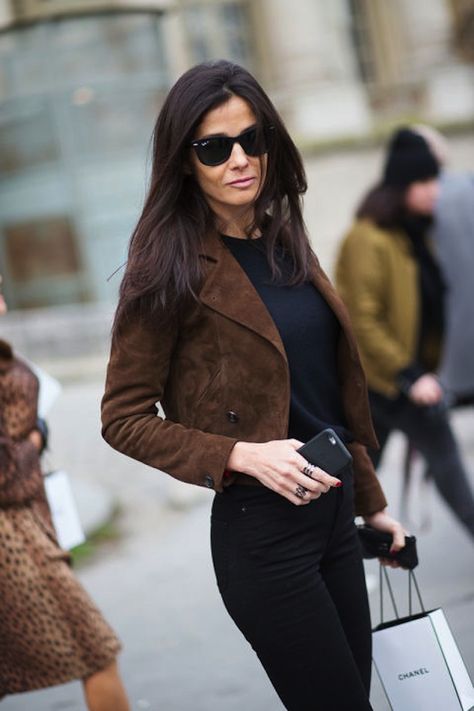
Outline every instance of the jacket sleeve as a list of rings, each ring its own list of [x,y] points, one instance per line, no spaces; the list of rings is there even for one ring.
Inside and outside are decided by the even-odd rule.
[[[371,461],[365,446],[360,443],[354,441],[346,445],[353,456],[353,461],[355,502],[355,515],[369,515],[382,510],[387,506],[387,502]]]
[[[182,481],[222,491],[224,474],[227,461],[236,439],[192,429],[159,416],[157,405],[161,400],[166,389],[173,357],[173,352],[179,336],[178,319],[164,319],[153,324],[142,318],[128,318],[121,321],[117,334],[113,338],[107,372],[105,392],[102,402],[102,435],[111,446],[120,452],[145,464],[164,471]]]
[[[385,254],[371,226],[361,224],[347,236],[342,246],[336,268],[336,279],[337,287],[345,303],[350,315],[356,338],[364,360],[377,364],[377,370],[386,380],[394,380],[399,373],[410,364],[405,351],[394,336],[385,317],[385,301],[387,290],[384,260]]]
[[[36,420],[38,389],[37,380],[25,366],[15,361],[11,370],[1,378],[1,388],[8,393],[9,407],[0,411],[0,507],[23,503],[36,497],[43,487],[43,483],[38,450],[28,438],[28,432],[34,428]]]
[[[28,440],[13,442],[8,437],[0,436],[0,507],[23,503],[36,497],[41,490],[43,485],[39,462],[38,450],[34,444]]]

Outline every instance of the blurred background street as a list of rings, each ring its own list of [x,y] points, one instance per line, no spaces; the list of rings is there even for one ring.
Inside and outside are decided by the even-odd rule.
[[[169,85],[190,65],[209,58],[228,57],[250,68],[268,91],[304,154],[309,187],[305,200],[305,217],[312,242],[324,268],[332,275],[338,245],[363,193],[379,178],[383,141],[394,126],[421,121],[439,127],[449,142],[449,169],[460,173],[474,169],[474,3],[470,0],[333,0],[250,0],[111,0],[0,0],[0,271],[10,312],[2,321],[0,335],[62,382],[63,390],[50,413],[51,443],[44,468],[62,468],[69,472],[84,524],[89,533],[114,516],[115,537],[99,544],[76,572],[123,641],[121,667],[133,708],[160,711],[276,711],[282,707],[253,654],[225,612],[214,581],[209,548],[209,510],[213,493],[184,485],[115,453],[101,440],[99,410],[107,358],[109,333],[121,272],[109,277],[125,260],[128,240],[139,213],[146,187],[152,125]],[[474,679],[474,547],[433,490],[415,498],[405,525],[418,536],[420,557],[419,580],[427,608],[442,606]],[[5,699],[1,711],[78,711],[85,708],[79,682]],[[393,513],[398,516],[404,439],[396,434],[385,453],[381,477]],[[452,414],[474,486],[474,425],[472,407]],[[367,570],[374,624],[378,622],[377,564],[369,563]],[[375,711],[389,709],[375,673],[372,698]],[[397,570],[392,576],[401,599],[405,596],[406,577]],[[427,513],[432,525],[419,528]]]

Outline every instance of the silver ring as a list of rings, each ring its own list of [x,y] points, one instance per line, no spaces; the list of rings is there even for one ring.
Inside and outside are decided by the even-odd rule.
[[[304,486],[298,485],[295,490],[295,495],[299,498],[303,499],[305,496],[308,490],[303,487]]]
[[[309,477],[312,478],[316,467],[315,465],[309,463],[303,468],[302,473],[303,473]]]

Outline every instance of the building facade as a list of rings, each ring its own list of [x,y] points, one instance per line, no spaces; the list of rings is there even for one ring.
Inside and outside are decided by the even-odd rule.
[[[127,243],[143,202],[153,123],[167,89],[180,73],[198,61],[225,56],[245,65],[258,76],[276,103],[297,140],[303,143],[370,134],[379,123],[410,114],[427,121],[468,121],[474,114],[474,69],[453,51],[453,28],[469,3],[464,0],[301,0],[291,3],[286,0],[122,0],[0,0],[0,264],[7,298],[14,309],[114,300]]]

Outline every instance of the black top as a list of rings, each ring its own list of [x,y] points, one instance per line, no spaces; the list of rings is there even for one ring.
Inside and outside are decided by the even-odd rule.
[[[418,289],[420,296],[420,325],[418,335],[417,353],[415,361],[401,371],[397,377],[403,393],[408,391],[412,384],[422,375],[433,370],[434,364],[426,358],[426,350],[432,342],[442,342],[444,330],[444,304],[446,288],[440,268],[429,248],[426,241],[428,231],[432,225],[432,218],[412,215],[406,215],[401,221],[401,226],[410,239],[413,255],[418,265],[419,279]]]
[[[250,240],[224,236],[223,240],[250,280],[270,314],[278,330],[287,355],[290,375],[291,395],[288,436],[305,442],[327,427],[331,427],[347,442],[352,438],[346,428],[337,373],[337,345],[341,326],[327,303],[313,284],[308,282],[297,286],[289,286],[273,281],[270,268],[265,253],[264,237]],[[288,272],[289,265],[281,250],[276,259],[283,272]]]

